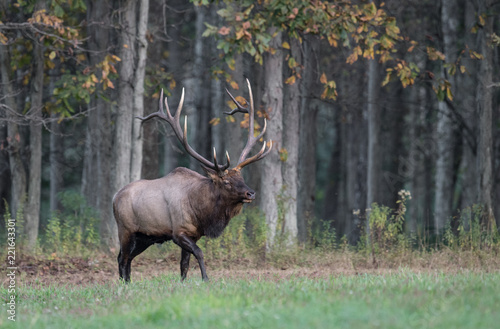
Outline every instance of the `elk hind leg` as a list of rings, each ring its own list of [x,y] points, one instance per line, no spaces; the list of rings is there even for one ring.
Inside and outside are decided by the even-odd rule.
[[[189,269],[189,265],[190,257],[191,253],[188,251],[184,249],[182,249],[180,266],[181,274],[181,279],[182,281],[186,279],[187,273]]]
[[[126,243],[122,244],[118,258],[120,279],[121,278],[126,282],[130,282],[131,264],[132,260],[138,255],[148,248],[153,242],[148,239],[141,236],[134,234],[130,238]]]

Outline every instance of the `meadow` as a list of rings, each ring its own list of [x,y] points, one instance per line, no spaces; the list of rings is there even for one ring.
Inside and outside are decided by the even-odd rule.
[[[185,282],[181,282],[177,270],[170,269],[151,276],[135,271],[132,284],[126,285],[118,281],[114,272],[109,279],[92,281],[92,272],[88,282],[80,284],[50,276],[50,281],[36,279],[20,284],[17,297],[16,322],[7,320],[6,303],[2,304],[1,328],[263,328],[496,328],[500,320],[500,273],[495,270],[469,270],[456,267],[445,270],[400,267],[396,269],[375,269],[363,271],[329,271],[327,267],[296,267],[286,270],[273,268],[249,269],[240,266],[234,270],[217,268],[210,271],[211,281],[207,283],[201,281],[198,269],[194,268]],[[2,296],[7,296],[5,285],[1,290]],[[148,267],[159,267],[153,260]]]

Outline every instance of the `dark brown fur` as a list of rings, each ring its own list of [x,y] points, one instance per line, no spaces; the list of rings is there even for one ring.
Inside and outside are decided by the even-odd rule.
[[[118,258],[120,277],[126,281],[130,281],[130,269],[133,258],[141,253],[154,243],[162,243],[171,239],[182,248],[181,265],[181,274],[182,280],[186,277],[189,265],[190,254],[194,254],[198,261],[200,266],[202,278],[208,280],[205,269],[202,252],[196,243],[203,235],[212,238],[219,236],[232,218],[240,212],[244,203],[253,201],[255,192],[246,185],[238,169],[228,170],[222,178],[213,170],[205,168],[208,178],[186,168],[177,168],[165,177],[153,180],[140,180],[129,184],[120,190],[113,199],[113,209],[118,228],[120,244],[120,252]]]

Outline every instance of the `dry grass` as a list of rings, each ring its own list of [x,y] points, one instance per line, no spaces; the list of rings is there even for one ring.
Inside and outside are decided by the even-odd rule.
[[[364,274],[380,274],[393,273],[403,268],[412,272],[427,273],[431,272],[458,273],[465,271],[490,273],[500,271],[500,258],[494,252],[476,251],[453,251],[445,248],[439,251],[425,252],[412,251],[401,253],[389,253],[377,256],[376,264],[369,255],[349,250],[328,252],[298,248],[290,251],[271,254],[265,257],[255,256],[240,258],[212,258],[207,255],[205,260],[210,278],[260,278],[265,279],[299,277],[312,278],[334,276],[346,276]],[[20,285],[42,284],[47,285],[82,285],[117,281],[118,276],[116,256],[111,254],[96,253],[89,257],[47,255],[41,254],[34,256],[23,254],[18,264],[18,281]],[[152,249],[134,259],[132,266],[132,279],[146,279],[179,272],[180,253],[175,250],[164,252]],[[189,277],[196,277],[200,275],[196,260],[192,258]],[[2,285],[6,283],[4,278]]]

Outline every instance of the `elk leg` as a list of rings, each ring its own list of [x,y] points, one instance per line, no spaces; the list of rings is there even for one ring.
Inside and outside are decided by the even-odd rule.
[[[191,253],[188,251],[184,249],[182,249],[180,266],[181,274],[181,278],[182,282],[186,277],[189,269],[189,265],[190,257]]]
[[[120,246],[120,251],[118,257],[118,261],[119,277],[126,282],[130,282],[130,268],[129,264],[130,250],[131,245],[130,240]]]
[[[127,243],[123,244],[118,255],[119,271],[120,278],[121,278],[126,282],[130,282],[131,264],[132,260],[138,255],[148,248],[152,243],[151,241],[132,235]]]
[[[203,254],[202,250],[197,246],[195,241],[191,238],[187,236],[182,234],[174,238],[174,242],[180,246],[184,250],[194,255],[198,261],[200,268],[203,281],[209,281],[207,274],[206,276],[206,271],[204,263]],[[182,277],[182,272],[181,275]]]

